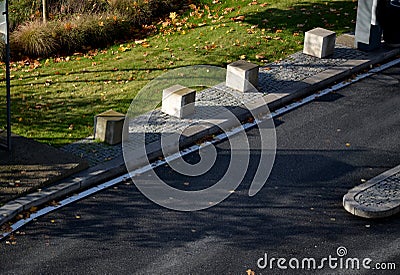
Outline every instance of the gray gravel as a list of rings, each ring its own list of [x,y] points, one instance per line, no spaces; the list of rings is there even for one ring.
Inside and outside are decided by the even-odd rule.
[[[167,115],[158,110],[152,111],[151,118],[145,125],[135,122],[142,122],[143,117],[138,118],[130,122],[130,135],[141,134],[146,133],[146,144],[159,140],[162,133],[175,132],[183,129],[190,124],[197,123],[202,119],[216,117],[228,107],[234,108],[260,97],[262,94],[275,93],[294,85],[300,81],[336,66],[342,64],[351,59],[367,59],[367,54],[345,46],[340,45],[336,45],[335,54],[329,58],[321,59],[306,55],[301,52],[298,52],[279,62],[270,63],[260,68],[259,75],[259,89],[260,93],[241,94],[227,87],[222,83],[197,93],[196,97],[196,113],[188,119],[181,120]],[[111,146],[95,141],[92,136],[74,143],[70,144],[60,148],[64,151],[72,153],[85,159],[89,162],[90,166],[94,166],[116,158],[122,155],[122,145]],[[142,146],[141,142],[136,143],[132,142],[129,146]],[[129,140],[136,140],[133,137]]]

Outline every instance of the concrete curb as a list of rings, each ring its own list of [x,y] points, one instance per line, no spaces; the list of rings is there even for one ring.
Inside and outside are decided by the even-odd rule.
[[[396,214],[400,212],[400,197],[390,200],[391,198],[386,194],[381,192],[377,187],[379,184],[384,185],[387,183],[384,181],[391,177],[395,177],[395,175],[400,173],[400,165],[373,178],[365,183],[355,187],[348,192],[343,198],[343,205],[346,211],[347,211],[354,215],[365,218],[383,218],[391,216]],[[364,191],[375,188],[379,194],[379,196],[371,197],[375,203],[361,203],[358,198],[363,195]],[[397,176],[396,178],[400,183],[400,180]]]
[[[21,212],[28,211],[31,207],[35,207],[71,194],[76,193],[91,186],[98,184],[121,175],[127,172],[122,156],[115,159],[104,164],[100,164],[56,184],[52,186],[18,199],[9,202],[0,208],[0,225],[1,225],[12,219]],[[278,93],[271,93],[264,96],[262,101],[267,103],[268,108],[273,111],[295,100],[306,96],[331,85],[338,81],[369,68],[373,65],[381,63],[400,54],[400,49],[381,49],[368,55],[368,59],[358,60],[349,60],[339,66],[333,67],[306,79],[289,88],[283,90]],[[204,124],[191,126],[186,132],[188,133],[180,143],[180,147],[184,147],[192,144],[203,137],[217,133],[220,128],[216,125],[210,124],[208,125]],[[154,142],[147,145],[147,157],[150,161],[154,160],[163,155],[158,142]],[[244,120],[249,117],[250,112],[237,107],[238,111],[235,114],[239,120]],[[252,110],[252,114],[257,113],[257,110]],[[238,125],[230,125],[233,127]]]

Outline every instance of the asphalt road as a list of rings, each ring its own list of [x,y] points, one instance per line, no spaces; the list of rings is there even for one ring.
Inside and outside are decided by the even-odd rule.
[[[196,212],[180,212],[168,210],[153,203],[144,197],[133,184],[125,183],[43,217],[26,226],[16,237],[16,245],[7,245],[4,241],[0,243],[0,274],[250,274],[249,269],[259,274],[400,274],[400,215],[380,220],[367,220],[355,217],[346,212],[342,206],[342,197],[348,190],[362,181],[400,164],[400,83],[400,65],[290,112],[276,119],[276,127],[278,147],[274,168],[265,186],[255,197],[248,197],[247,193],[260,153],[253,149],[251,164],[245,179],[235,193],[216,207]],[[337,257],[338,247],[345,247],[348,253],[340,259],[355,258],[359,259],[372,258],[371,268],[377,263],[396,263],[397,271],[360,270],[332,269],[325,260],[323,270],[280,269],[276,259],[272,267],[259,268],[257,261],[267,253],[269,258],[285,258],[287,267],[289,259],[315,258],[320,266],[322,258]],[[229,162],[229,143],[224,142],[217,145],[219,154],[216,166],[205,176],[194,178],[179,176],[167,167],[158,168],[157,173],[169,183],[182,189],[200,189],[211,185],[219,178]],[[248,134],[249,141],[255,148],[259,140],[256,130],[250,130]],[[187,160],[195,162],[198,156],[192,153]],[[259,264],[266,264],[263,259]]]

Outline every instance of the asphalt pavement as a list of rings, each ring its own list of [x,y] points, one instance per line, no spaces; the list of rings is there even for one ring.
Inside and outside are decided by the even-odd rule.
[[[253,149],[248,173],[236,192],[218,206],[195,212],[178,212],[163,208],[146,199],[130,181],[96,194],[77,203],[37,219],[12,237],[0,243],[0,274],[253,274],[343,274],[397,274],[400,267],[400,216],[375,220],[366,220],[347,213],[342,206],[342,197],[351,188],[399,164],[400,160],[400,120],[398,115],[400,103],[400,66],[396,66],[290,112],[275,119],[278,146],[275,164],[265,186],[255,197],[248,197],[248,190],[261,152]],[[210,186],[221,177],[230,160],[229,141],[217,144],[218,156],[216,164],[206,175],[195,178],[179,175],[168,167],[161,167],[155,172],[170,185],[186,190],[197,190]],[[264,267],[266,257],[269,264],[272,258],[285,258],[287,268],[289,259],[315,258],[321,269],[311,270],[290,268],[283,270],[279,268],[277,260]],[[361,266],[359,270],[340,268],[340,258],[344,263],[349,258],[363,260],[370,258],[369,269]],[[256,148],[260,141],[257,130],[252,129],[247,134],[251,147]],[[337,267],[332,269],[322,258],[337,258]],[[186,157],[188,162],[195,163],[200,157],[195,153]],[[377,267],[394,268],[394,263],[397,270],[379,271]]]

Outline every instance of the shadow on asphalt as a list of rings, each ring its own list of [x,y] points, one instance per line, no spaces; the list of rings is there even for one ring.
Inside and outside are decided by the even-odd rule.
[[[388,167],[369,167],[368,161],[359,163],[355,166],[348,163],[353,159],[358,159],[366,152],[339,150],[330,151],[296,150],[279,150],[272,173],[263,189],[254,197],[250,198],[247,194],[250,181],[256,167],[251,166],[244,181],[233,195],[217,206],[206,210],[195,212],[178,212],[165,209],[146,199],[133,184],[129,185],[124,184],[80,202],[73,207],[80,212],[71,212],[68,207],[63,210],[65,217],[61,225],[54,226],[49,220],[31,237],[40,236],[50,228],[55,236],[104,242],[118,239],[122,242],[129,242],[138,247],[149,248],[170,247],[172,242],[175,247],[212,235],[227,244],[244,250],[257,248],[257,244],[262,248],[282,245],[294,239],[298,242],[313,237],[324,236],[325,241],[340,242],[343,236],[366,234],[372,234],[377,238],[386,234],[397,234],[399,222],[398,216],[386,219],[369,221],[353,217],[342,208],[341,201],[343,194],[356,183],[359,169],[369,168],[371,177],[378,171],[384,170]],[[213,171],[205,176],[194,179],[178,177],[170,169],[160,168],[157,172],[167,182],[176,187],[183,189],[183,183],[188,181],[191,185],[187,188],[201,189],[213,184],[220,176]],[[220,149],[218,163],[229,163],[229,150]],[[371,157],[380,159],[386,156],[388,152],[371,152]],[[258,153],[252,152],[252,163],[257,163]],[[97,207],[99,200],[106,201],[101,209]],[[372,228],[367,229],[364,224],[370,224]],[[76,214],[82,219],[75,219]],[[286,175],[283,179],[280,175]]]

